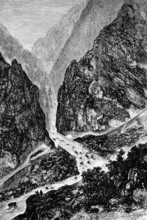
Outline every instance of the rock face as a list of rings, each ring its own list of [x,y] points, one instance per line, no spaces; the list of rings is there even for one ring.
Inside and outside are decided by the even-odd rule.
[[[27,156],[37,145],[41,141],[49,141],[48,133],[47,133],[45,125],[45,116],[40,106],[39,101],[39,91],[37,87],[30,81],[27,75],[23,70],[21,64],[19,64],[15,58],[12,62],[11,65],[6,62],[0,53],[0,141],[1,145],[0,150],[0,176],[1,178],[8,173],[17,166],[23,163]]]
[[[36,41],[33,46],[32,50],[33,54],[36,54],[44,63],[48,71],[49,72],[50,72],[54,64],[57,60],[60,54],[60,53],[64,46],[66,42],[70,36],[74,27],[74,26],[78,20],[86,4],[86,1],[82,3],[78,5],[77,5],[69,11],[67,15],[63,17],[63,18],[60,23],[51,28],[48,32],[44,38],[41,38]]]
[[[108,0],[101,1],[103,0],[89,0],[83,9],[79,18],[75,24],[72,31],[70,36],[69,37],[66,41],[63,48],[62,49],[56,62],[54,65],[50,74],[51,79],[57,91],[62,83],[64,78],[65,71],[71,61],[75,59],[78,60],[90,49],[91,49],[93,42],[100,31],[106,25],[110,24],[117,15],[117,13],[122,5],[124,1],[123,0],[119,0],[113,1],[114,0],[106,1]]]
[[[144,108],[146,104],[147,78],[147,72],[146,68],[147,58],[147,54],[145,46],[147,29],[146,28],[146,14],[145,10],[141,4],[133,3],[125,3],[119,12],[116,19],[109,25],[104,28],[103,29],[95,40],[92,49],[86,53],[82,59],[78,62],[74,60],[66,70],[64,81],[59,90],[58,97],[57,126],[58,130],[63,133],[70,131],[84,131],[93,130],[98,131],[105,130],[110,127],[115,127],[126,120],[130,117],[126,110],[133,106],[138,109]]]

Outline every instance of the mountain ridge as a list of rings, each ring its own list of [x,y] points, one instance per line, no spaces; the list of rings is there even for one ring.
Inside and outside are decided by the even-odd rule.
[[[71,10],[70,8],[69,12],[61,19],[62,20],[50,29],[49,30],[44,38],[41,38],[37,40],[34,44],[32,48],[32,52],[38,56],[44,63],[48,72],[51,70],[53,65],[56,61],[59,55],[60,51],[63,47],[65,43],[67,38],[69,37],[74,26],[80,14],[82,9],[86,3],[86,1],[84,1],[80,4],[75,5]]]
[[[75,11],[75,22],[72,24],[70,24],[71,29],[70,33],[68,32],[68,35],[64,36],[64,33],[67,33],[66,31],[64,32],[64,28],[69,21],[67,21],[68,16],[70,16],[70,12],[62,19],[60,23],[55,26],[55,29],[54,28],[50,29],[48,33],[44,39],[39,39],[39,43],[38,49],[34,44],[33,48],[33,52],[42,60],[50,77],[50,79],[55,88],[56,94],[59,88],[63,81],[65,71],[72,59],[80,59],[80,57],[84,55],[84,53],[92,47],[92,43],[101,29],[107,24],[109,24],[116,16],[118,11],[123,3],[123,0],[118,0],[114,2],[110,0],[109,2],[99,0],[99,1],[92,0],[88,0],[81,4],[76,6],[71,10]],[[57,44],[55,45],[54,39],[50,39],[52,35],[56,38],[58,36],[54,35],[54,30],[56,29],[57,33],[61,30],[60,34],[62,41],[62,46]],[[59,53],[55,52],[55,56],[53,55],[55,47]],[[51,58],[46,59],[47,54],[51,55]],[[103,16],[104,13],[108,15],[107,16]],[[53,50],[49,48],[54,48]],[[51,59],[54,57],[56,59]],[[75,8],[79,8],[78,10]]]

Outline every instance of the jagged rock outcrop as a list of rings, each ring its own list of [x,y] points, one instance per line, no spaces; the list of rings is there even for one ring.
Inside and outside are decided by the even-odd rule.
[[[1,178],[18,166],[23,163],[28,155],[40,142],[44,141],[49,144],[50,142],[48,134],[46,130],[45,116],[40,106],[39,99],[39,91],[37,87],[30,80],[27,75],[22,68],[21,64],[15,59],[12,61],[11,65],[6,62],[0,53],[0,144],[1,142],[0,151],[0,176]]]
[[[146,16],[145,6],[132,1],[132,3],[128,2],[123,5],[116,18],[111,24],[106,26],[100,33],[94,42],[93,48],[85,54],[83,58],[78,62],[73,60],[68,68],[67,67],[63,84],[59,90],[58,97],[57,126],[58,130],[63,133],[70,131],[82,131],[95,130],[99,131],[108,129],[110,127],[115,127],[129,118],[130,116],[127,110],[132,106],[137,109],[141,109],[146,106],[147,84],[146,65],[147,61],[146,42],[146,32],[147,34],[146,24],[147,20]]]

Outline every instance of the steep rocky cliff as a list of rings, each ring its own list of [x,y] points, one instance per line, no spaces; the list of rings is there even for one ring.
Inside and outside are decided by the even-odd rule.
[[[146,41],[146,36],[147,32],[146,25],[146,20],[147,22],[145,7],[141,4],[133,3],[129,2],[123,5],[116,18],[112,23],[104,28],[103,29],[95,40],[92,49],[86,53],[82,59],[78,62],[74,60],[66,70],[64,81],[59,90],[58,97],[57,126],[58,130],[63,133],[70,131],[86,131],[90,130],[99,131],[106,130],[110,127],[115,127],[129,119],[130,115],[127,110],[131,108],[137,109],[141,109],[146,106],[147,86],[147,73],[146,66],[147,62]]]
[[[22,164],[28,155],[40,142],[44,141],[49,144],[50,142],[48,134],[46,130],[45,116],[40,106],[39,101],[39,91],[37,87],[30,80],[27,75],[23,70],[21,65],[15,58],[12,62],[11,65],[6,62],[0,53],[0,144],[1,142],[0,151],[0,176],[1,178],[7,174],[21,164]]]

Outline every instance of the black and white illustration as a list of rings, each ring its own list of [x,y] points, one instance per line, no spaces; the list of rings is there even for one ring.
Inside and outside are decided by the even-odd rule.
[[[147,220],[147,0],[20,0],[0,0],[0,220]]]

